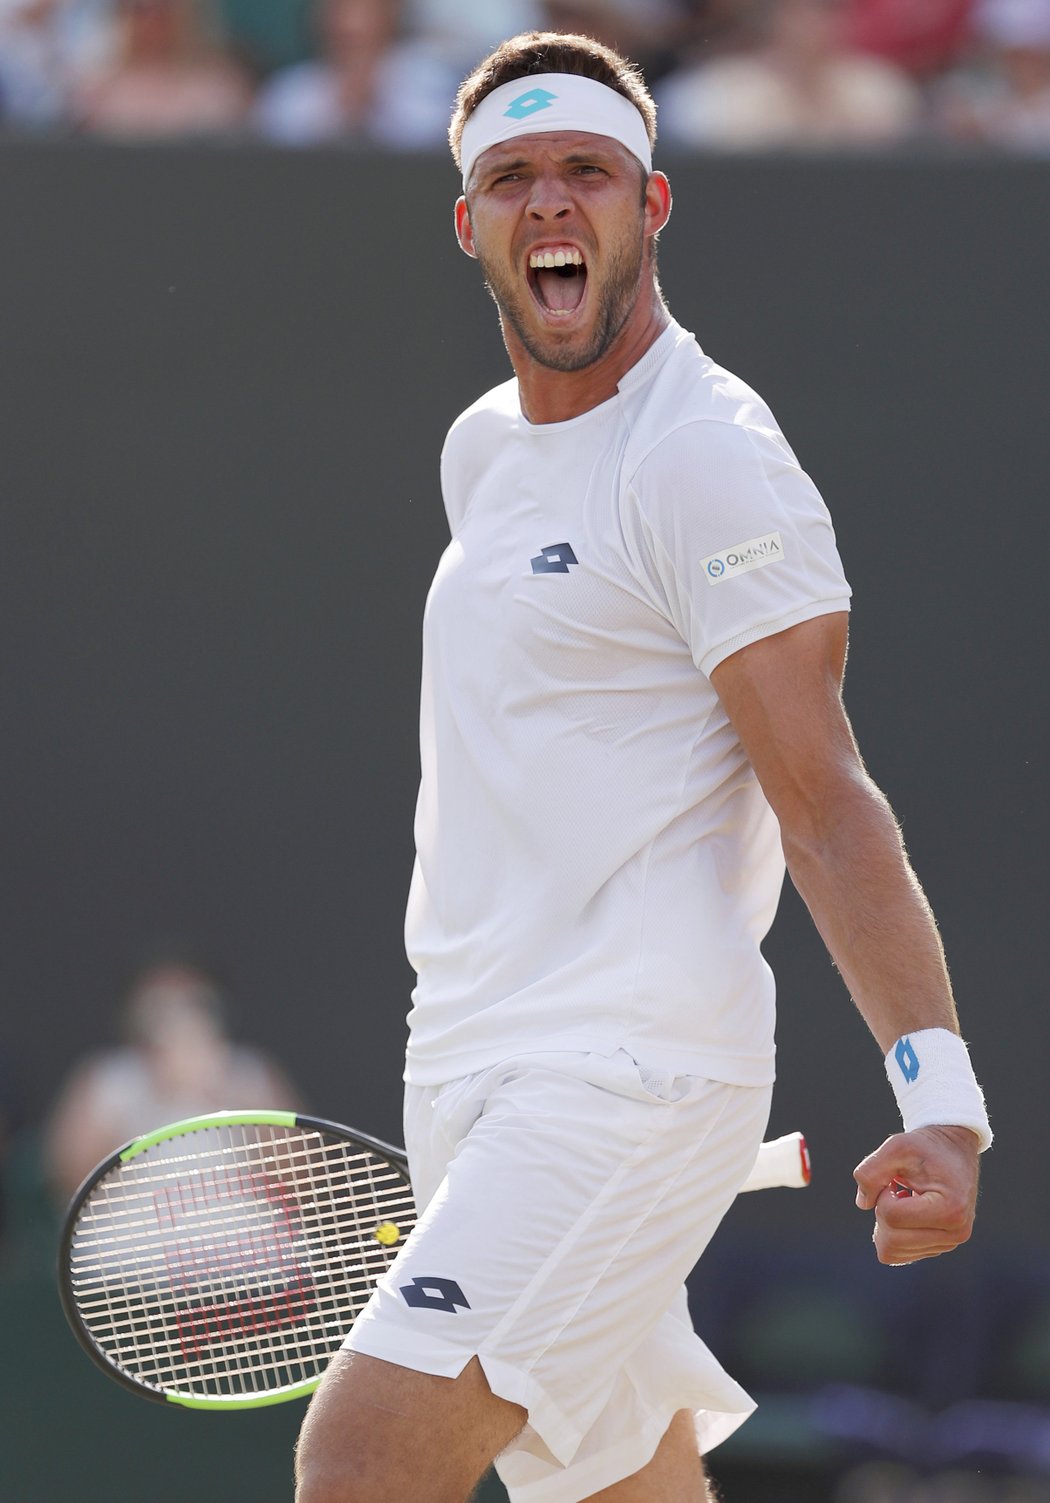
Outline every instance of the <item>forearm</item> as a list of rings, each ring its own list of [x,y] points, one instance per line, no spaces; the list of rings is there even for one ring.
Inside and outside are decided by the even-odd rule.
[[[959,1032],[942,943],[930,907],[908,860],[896,821],[885,798],[858,765],[836,787],[818,813],[781,829],[788,869],[860,1012],[885,1053],[902,1034],[936,1026]]]

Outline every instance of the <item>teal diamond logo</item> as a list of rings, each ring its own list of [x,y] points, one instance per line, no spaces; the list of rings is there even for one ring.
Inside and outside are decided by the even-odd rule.
[[[545,89],[537,87],[518,97],[504,113],[505,117],[517,120],[523,120],[550,106],[557,97]]]
[[[910,1084],[916,1080],[920,1071],[920,1062],[910,1038],[904,1037],[898,1041],[895,1052],[896,1061],[906,1081]]]

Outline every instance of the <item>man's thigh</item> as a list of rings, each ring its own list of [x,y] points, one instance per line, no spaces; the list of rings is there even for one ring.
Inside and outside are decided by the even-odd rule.
[[[359,1353],[338,1353],[306,1412],[298,1446],[296,1503],[376,1503],[413,1498],[414,1503],[465,1503],[497,1454],[513,1439],[525,1423],[525,1410],[493,1395],[476,1359],[456,1378],[442,1378],[408,1369]]]
[[[698,1448],[693,1415],[684,1409],[676,1414],[650,1462],[636,1473],[590,1496],[584,1503],[673,1503],[715,1503]]]
[[[589,1065],[593,1079],[527,1060],[438,1096],[429,1129],[442,1140],[447,1177],[431,1199],[415,1232],[348,1339],[349,1349],[440,1379],[455,1380],[476,1358],[493,1393],[528,1412],[529,1423],[499,1459],[499,1469],[512,1496],[550,1503],[575,1503],[650,1462],[676,1411],[691,1406],[706,1447],[730,1432],[754,1406],[698,1339],[682,1312],[682,1283],[752,1164],[768,1109],[768,1092],[681,1079],[656,1096],[627,1057]]]
[[[297,1455],[297,1503],[374,1503],[378,1499],[410,1497],[417,1503],[466,1503],[494,1458],[521,1431],[525,1411],[492,1395],[477,1362],[471,1362],[458,1379],[436,1378],[356,1353],[337,1356],[310,1406],[302,1430]],[[711,1503],[691,1412],[676,1414],[651,1460],[641,1470],[590,1496],[589,1503]]]

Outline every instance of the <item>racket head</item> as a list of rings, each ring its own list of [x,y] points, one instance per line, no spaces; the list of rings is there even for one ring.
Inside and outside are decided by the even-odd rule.
[[[59,1254],[59,1289],[65,1315],[86,1352],[110,1377],[142,1396],[191,1408],[222,1410],[253,1408],[306,1396],[317,1387],[324,1370],[415,1224],[416,1214],[403,1150],[326,1120],[288,1112],[239,1111],[186,1119],[131,1141],[103,1160],[76,1192],[62,1227]]]

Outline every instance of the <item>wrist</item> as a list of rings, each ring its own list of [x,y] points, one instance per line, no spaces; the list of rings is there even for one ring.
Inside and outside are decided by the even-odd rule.
[[[974,1074],[965,1043],[957,1035],[944,1028],[930,1028],[903,1035],[885,1056],[885,1067],[899,1107],[905,1130],[912,1131],[924,1127],[965,1128],[976,1136],[982,1152],[991,1145],[992,1135],[982,1092]]]
[[[966,1152],[975,1152],[979,1154],[982,1150],[982,1136],[972,1128],[947,1124],[936,1124],[918,1130],[934,1134],[946,1142]]]

